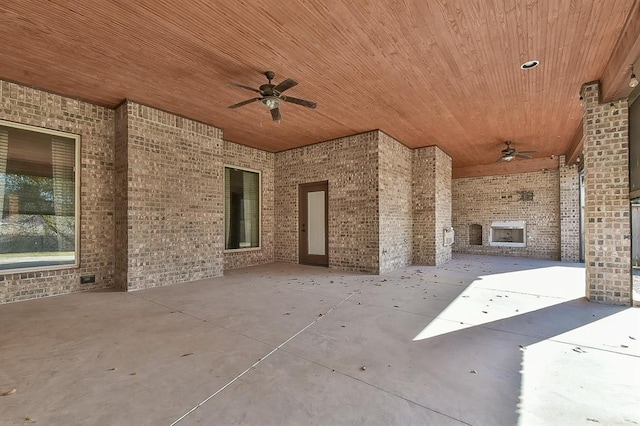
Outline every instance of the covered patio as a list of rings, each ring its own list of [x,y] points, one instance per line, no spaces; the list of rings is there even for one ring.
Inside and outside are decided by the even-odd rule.
[[[584,265],[521,258],[456,254],[452,261],[440,266],[409,266],[379,277],[301,265],[275,263],[227,271],[223,277],[129,293],[99,290],[4,305],[0,311],[3,332],[0,338],[0,392],[10,394],[0,398],[0,418],[3,424],[234,424],[290,425],[309,424],[471,424],[475,425],[528,424],[632,424],[639,421],[639,309],[590,303],[584,298]]]

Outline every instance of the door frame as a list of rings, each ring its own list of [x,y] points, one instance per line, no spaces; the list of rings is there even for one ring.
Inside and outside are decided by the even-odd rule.
[[[298,185],[298,242],[299,256],[298,260],[300,264],[314,265],[319,266],[329,266],[329,199],[328,194],[329,186],[328,181],[319,181],[317,182],[303,183]],[[308,226],[307,222],[308,212],[308,193],[321,190],[325,192],[325,255],[312,255],[308,254],[308,241],[307,232]]]

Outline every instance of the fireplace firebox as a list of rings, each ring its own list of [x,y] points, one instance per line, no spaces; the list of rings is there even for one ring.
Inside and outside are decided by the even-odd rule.
[[[515,247],[526,247],[526,221],[494,221],[491,223],[490,234],[490,241],[489,239],[490,246]]]

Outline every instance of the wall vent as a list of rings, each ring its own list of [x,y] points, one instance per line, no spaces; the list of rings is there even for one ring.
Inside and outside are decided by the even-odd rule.
[[[521,193],[521,197],[522,201],[533,201],[533,192],[531,191],[522,191]]]

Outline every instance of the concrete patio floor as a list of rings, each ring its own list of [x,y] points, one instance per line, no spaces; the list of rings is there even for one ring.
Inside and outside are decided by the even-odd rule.
[[[581,265],[517,258],[459,255],[441,267],[411,266],[380,277],[297,265],[273,264],[230,271],[220,278],[135,292],[88,292],[0,306],[0,393],[17,390],[0,398],[0,424],[85,425],[235,425],[391,425],[509,425],[640,424],[640,309],[594,304],[584,300],[584,271]]]

